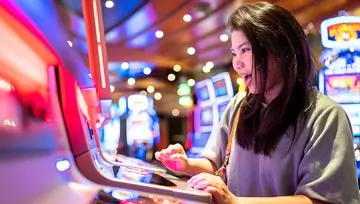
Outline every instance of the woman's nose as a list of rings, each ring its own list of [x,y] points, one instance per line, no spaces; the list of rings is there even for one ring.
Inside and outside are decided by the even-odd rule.
[[[244,63],[241,61],[235,61],[233,65],[235,69],[235,70],[239,70],[243,68],[244,68]]]

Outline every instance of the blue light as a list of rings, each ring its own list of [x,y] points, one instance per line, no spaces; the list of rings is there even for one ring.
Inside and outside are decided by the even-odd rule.
[[[109,71],[117,73],[120,77],[125,77],[123,78],[131,77],[144,76],[146,75],[143,71],[145,67],[147,67],[151,69],[151,72],[154,68],[154,65],[146,62],[132,61],[130,62],[126,62],[129,64],[129,68],[127,69],[123,69],[121,65],[122,65],[123,62],[110,62],[108,63],[108,67]]]
[[[126,32],[126,36],[129,36],[133,34],[133,33],[137,33],[142,30],[144,26],[149,24],[149,17],[147,12],[146,11],[142,11],[137,13],[130,19],[128,21],[125,25]],[[151,36],[143,34],[128,42],[128,46],[129,45],[132,47],[142,47],[148,44],[149,39]],[[154,38],[154,36],[151,37]],[[136,25],[138,26],[133,26]]]

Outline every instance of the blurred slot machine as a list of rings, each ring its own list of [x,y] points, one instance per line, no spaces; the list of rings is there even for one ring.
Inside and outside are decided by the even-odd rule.
[[[329,19],[322,22],[321,27],[321,38],[323,46],[326,48],[321,55],[320,60],[324,68],[318,73],[318,84],[319,90],[337,102],[343,107],[349,118],[351,123],[354,136],[354,147],[356,156],[358,171],[358,176],[360,179],[360,96],[360,17],[356,16],[341,16]]]
[[[198,191],[189,191],[185,183],[172,176],[135,163],[115,161],[106,156],[100,147],[100,142],[98,130],[94,119],[97,114],[92,111],[87,102],[87,98],[94,97],[96,93],[94,88],[81,89],[67,72],[58,69],[60,97],[63,114],[67,132],[69,133],[69,141],[71,149],[75,161],[74,165],[82,176],[97,185],[106,186],[102,188],[98,188],[96,199],[100,203],[125,202],[130,201],[139,203],[144,202],[157,203],[153,200],[160,200],[163,202],[178,203],[183,202],[192,202],[209,203],[211,199],[208,194]],[[77,97],[68,97],[73,95]]]
[[[205,80],[197,82],[194,87],[197,100],[197,106],[194,107],[194,133],[186,139],[191,141],[190,144],[190,148],[187,152],[188,157],[199,157],[202,151],[205,146],[210,135],[214,124],[214,120],[218,119],[218,114],[217,109],[213,107],[213,105],[215,98],[215,94],[211,88],[212,84],[210,79],[205,79]]]
[[[115,153],[116,154],[117,149],[119,145],[120,133],[120,120],[119,109],[118,104],[112,104],[111,107],[111,118],[105,122],[101,128],[99,130],[101,136],[100,141],[101,139],[102,148],[104,149],[105,153],[112,155]]]
[[[153,101],[150,97],[144,95],[138,94],[127,96],[127,105],[128,109],[127,113],[126,130],[126,134],[127,144],[129,151],[129,156],[143,160],[151,161],[153,156],[153,149],[154,145],[158,144],[160,136],[159,133],[159,123],[156,112],[154,108]]]
[[[233,97],[234,95],[234,91],[230,75],[228,72],[224,72],[219,74],[212,77],[211,78],[213,84],[215,95],[215,104],[218,108],[218,114],[219,116],[218,121],[220,121],[225,110],[228,104]]]
[[[194,133],[192,139],[188,138],[187,140],[190,140],[191,146],[187,153],[189,157],[199,157],[203,150],[211,134],[215,134],[215,132],[219,125],[220,120],[229,102],[234,95],[231,79],[229,73],[224,72],[207,79],[200,81],[195,84],[195,92],[197,99],[197,105],[194,109]]]

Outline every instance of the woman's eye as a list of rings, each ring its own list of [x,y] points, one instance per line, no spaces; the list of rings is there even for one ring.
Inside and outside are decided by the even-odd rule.
[[[242,53],[243,53],[247,52],[251,50],[250,48],[243,48],[239,51]]]
[[[237,55],[235,53],[231,53],[232,57],[235,57]]]

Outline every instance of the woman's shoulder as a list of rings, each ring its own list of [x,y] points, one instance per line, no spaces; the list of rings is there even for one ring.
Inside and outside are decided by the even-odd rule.
[[[343,123],[348,123],[348,117],[345,111],[341,105],[329,97],[325,95],[317,90],[314,90],[314,91],[311,97],[310,104],[306,111],[307,118],[308,124],[312,125],[312,124],[327,123],[331,122],[327,120],[333,119],[335,123],[335,121],[339,121]]]
[[[313,95],[312,102],[311,106],[314,106],[310,109],[312,109],[313,115],[317,115],[316,116],[323,114],[325,112],[345,112],[340,104],[335,101],[329,97],[320,92],[316,90],[314,94]]]

